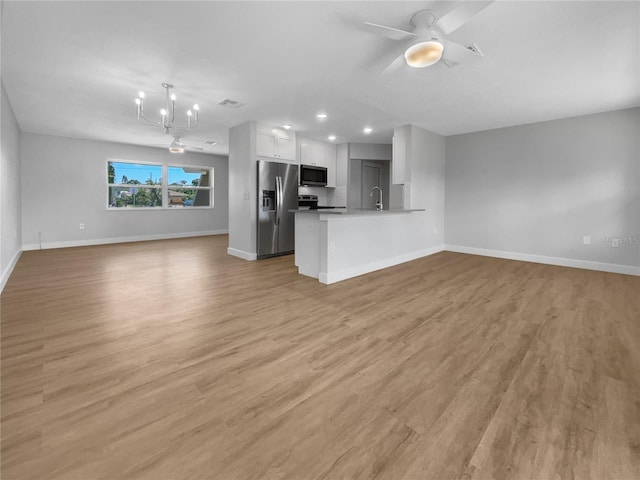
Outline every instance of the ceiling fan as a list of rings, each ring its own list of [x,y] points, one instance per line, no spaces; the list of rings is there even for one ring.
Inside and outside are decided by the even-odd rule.
[[[173,136],[173,141],[169,144],[168,148],[171,153],[183,153],[187,150],[191,150],[204,151],[204,148],[199,147],[182,143],[180,135]],[[166,147],[166,144],[157,144],[153,146],[159,146]]]
[[[423,68],[441,62],[450,67],[480,59],[484,56],[475,42],[467,47],[449,40],[445,37],[460,27],[494,1],[467,1],[451,11],[439,17],[434,10],[424,9],[417,12],[412,16],[410,22],[414,27],[412,32],[388,26],[367,22],[363,22],[367,29],[395,40],[404,41],[402,51],[385,69],[383,73],[390,73],[405,64],[415,68]]]

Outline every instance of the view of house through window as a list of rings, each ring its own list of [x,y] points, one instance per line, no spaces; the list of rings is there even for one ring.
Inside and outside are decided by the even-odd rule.
[[[168,207],[174,207],[197,206],[210,206],[211,201],[210,169],[194,167],[182,167],[168,166]]]
[[[197,207],[212,207],[212,183],[213,169],[209,167],[164,165],[160,164],[146,164],[116,161],[107,161],[108,208],[118,209],[129,208],[174,208]]]

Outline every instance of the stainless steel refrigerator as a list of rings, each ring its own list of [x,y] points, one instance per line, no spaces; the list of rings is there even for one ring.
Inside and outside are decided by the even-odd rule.
[[[264,161],[258,161],[257,170],[258,186],[257,253],[258,259],[272,256],[289,254],[294,251],[294,213],[289,212],[290,209],[298,209],[298,165]]]

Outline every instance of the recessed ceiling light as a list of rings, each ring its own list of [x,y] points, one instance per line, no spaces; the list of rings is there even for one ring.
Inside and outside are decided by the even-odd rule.
[[[316,115],[316,118],[320,120],[324,120],[326,119],[328,115],[325,113],[320,113]]]
[[[287,125],[283,125],[282,128],[285,128],[283,129],[288,130],[292,128],[292,125],[286,124]]]
[[[334,135],[329,135],[328,138],[328,140],[332,141],[336,140],[336,136]]]
[[[368,134],[372,133],[372,128],[368,127],[365,127],[363,130],[364,134]]]

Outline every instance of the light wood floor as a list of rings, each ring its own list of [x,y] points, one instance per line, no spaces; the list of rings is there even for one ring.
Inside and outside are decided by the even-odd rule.
[[[298,275],[291,256],[250,263],[226,255],[227,236],[28,252],[24,252],[2,296],[1,346],[2,370],[2,479],[298,479],[640,479],[640,278],[444,252],[440,254],[330,286]]]

